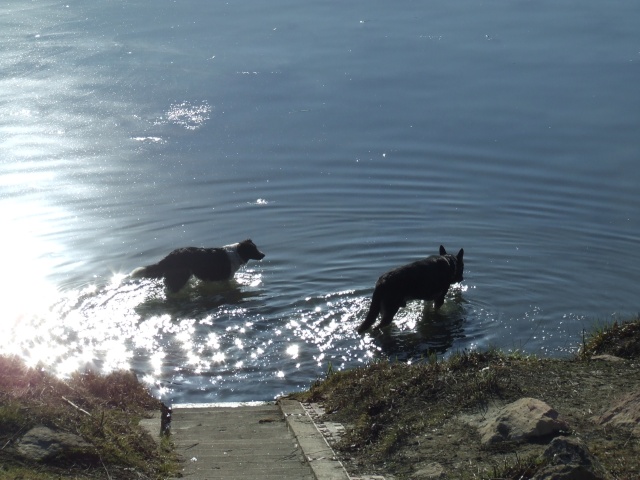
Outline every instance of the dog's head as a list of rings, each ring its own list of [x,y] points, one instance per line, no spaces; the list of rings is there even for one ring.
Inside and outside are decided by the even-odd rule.
[[[464,250],[462,249],[458,252],[457,256],[452,255],[447,253],[444,247],[441,244],[439,254],[447,258],[447,260],[454,270],[454,274],[452,279],[452,283],[458,283],[463,281],[463,277],[464,261],[463,263]]]
[[[241,258],[246,262],[249,260],[262,260],[265,256],[250,239],[246,239],[238,244],[237,251]]]

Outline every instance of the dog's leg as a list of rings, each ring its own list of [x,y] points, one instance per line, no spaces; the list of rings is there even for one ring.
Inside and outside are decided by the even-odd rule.
[[[391,305],[387,304],[383,304],[382,309],[382,318],[378,328],[382,328],[388,326],[392,321],[396,313],[397,313],[401,306],[399,303],[392,303]]]
[[[170,292],[175,293],[179,291],[186,284],[189,279],[191,275],[191,271],[188,269],[173,269],[165,274],[164,281],[166,287]]]
[[[384,296],[380,288],[382,287],[376,286],[373,293],[371,302],[369,310],[365,319],[359,327],[358,326],[357,332],[361,334],[371,327],[375,322],[380,312],[382,305]]]
[[[434,309],[437,310],[443,305],[445,300],[446,292],[445,293],[438,297],[434,300]]]
[[[365,319],[358,328],[357,331],[360,335],[373,325],[377,318],[380,311],[380,303],[374,292],[370,308],[367,315]]]

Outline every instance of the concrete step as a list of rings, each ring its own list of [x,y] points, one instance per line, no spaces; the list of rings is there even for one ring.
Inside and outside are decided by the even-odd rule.
[[[280,408],[274,404],[245,406],[207,406],[191,408],[182,408],[178,405],[173,408],[171,422],[171,436],[177,451],[184,461],[182,476],[191,480],[237,479],[248,480],[256,479],[311,480],[315,478],[295,437],[288,429]]]

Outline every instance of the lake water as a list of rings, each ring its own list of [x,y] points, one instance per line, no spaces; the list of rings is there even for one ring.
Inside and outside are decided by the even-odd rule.
[[[419,1],[149,1],[6,1],[0,8],[0,181],[2,333],[0,352],[13,353],[64,376],[76,370],[131,368],[167,402],[261,401],[307,386],[330,369],[350,368],[382,357],[416,362],[429,355],[495,346],[549,356],[569,355],[580,345],[582,332],[597,323],[638,313],[640,286],[640,3],[615,0]],[[436,253],[441,243],[452,253],[465,248],[465,282],[453,288],[439,313],[415,301],[399,313],[392,329],[378,336],[356,334],[378,275],[396,266]],[[176,297],[167,297],[158,282],[122,279],[132,268],[155,262],[177,246],[222,246],[249,237],[267,254],[263,261],[250,263],[229,286],[192,283]]]

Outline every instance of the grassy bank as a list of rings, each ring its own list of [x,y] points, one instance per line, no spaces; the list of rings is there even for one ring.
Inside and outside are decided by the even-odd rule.
[[[508,444],[492,449],[480,447],[476,430],[456,420],[462,415],[486,411],[491,405],[500,405],[527,396],[544,400],[568,419],[573,435],[586,441],[593,452],[616,479],[637,479],[640,471],[640,445],[627,431],[598,426],[592,419],[608,408],[622,393],[640,390],[640,370],[636,363],[640,349],[640,319],[600,328],[584,339],[582,351],[576,358],[567,360],[545,359],[496,351],[459,353],[444,361],[428,361],[412,365],[383,361],[352,370],[329,373],[326,378],[313,384],[309,391],[293,394],[298,400],[324,403],[328,421],[342,422],[347,428],[338,450],[349,471],[356,472],[391,474],[399,478],[412,478],[422,468],[436,463],[443,466],[448,478],[527,479],[536,470],[540,447]],[[618,362],[591,360],[597,354],[610,354],[627,360]]]
[[[159,412],[160,405],[130,372],[119,372],[104,376],[92,373],[76,374],[67,380],[60,380],[41,370],[28,368],[17,358],[0,356],[0,479],[29,479],[44,480],[65,478],[100,479],[153,479],[166,478],[173,470],[176,464],[167,438],[160,445],[137,423],[151,411]],[[31,461],[17,453],[16,445],[19,438],[35,426],[46,426],[56,431],[76,435],[84,440],[86,446],[69,451],[63,451],[44,462]]]

